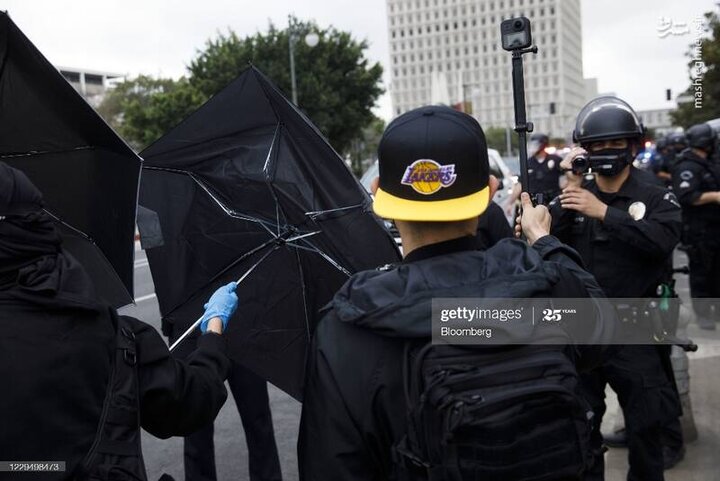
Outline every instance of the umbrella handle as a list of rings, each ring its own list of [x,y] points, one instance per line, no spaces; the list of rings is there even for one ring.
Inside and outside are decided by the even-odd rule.
[[[200,325],[202,321],[204,316],[201,316],[169,347],[170,352],[174,351],[179,344],[183,341]],[[273,252],[279,247],[275,245],[275,247],[262,256],[259,260],[246,271],[235,283],[238,285],[243,282],[256,267],[262,262]]]

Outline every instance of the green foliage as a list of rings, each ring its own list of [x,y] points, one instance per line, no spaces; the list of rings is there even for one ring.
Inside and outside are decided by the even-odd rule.
[[[377,151],[379,143],[386,126],[385,122],[382,118],[375,117],[369,125],[363,129],[360,136],[353,140],[349,154],[351,161],[351,169],[359,178],[369,166],[372,165],[377,158]]]
[[[222,89],[252,63],[267,75],[291,99],[288,29],[279,30],[271,24],[266,32],[240,39],[232,30],[208,41],[188,67],[188,77],[174,82],[168,79],[154,79],[142,76],[119,85],[100,108],[119,131],[135,145],[145,146],[162,135],[210,97]],[[312,22],[300,22],[293,19],[295,62],[297,80],[298,102],[301,108],[325,135],[336,150],[342,154],[349,153],[354,140],[361,138],[363,129],[376,119],[371,110],[383,90],[380,85],[382,69],[379,63],[372,64],[363,56],[368,43],[355,41],[349,33],[339,31],[333,28],[321,29]],[[305,44],[305,36],[312,31],[319,35],[319,44],[312,48]]]
[[[705,13],[704,32],[709,35],[701,39],[699,46],[692,44],[687,55],[691,59],[688,64],[690,72],[690,86],[684,93],[690,98],[689,102],[679,104],[678,108],[670,114],[674,124],[687,128],[695,124],[720,117],[720,19],[716,11]],[[697,109],[695,100],[696,95],[702,93],[701,105]],[[694,77],[698,76],[697,66],[701,67],[699,80],[695,81]],[[699,50],[700,58],[696,61],[695,56]],[[702,62],[703,66],[697,62]]]
[[[507,150],[506,129],[499,127],[490,127],[484,130],[485,135],[488,148],[491,148],[499,151],[501,155],[505,155]],[[511,129],[510,133],[511,139],[511,147],[513,152],[517,152],[519,139],[517,133]]]

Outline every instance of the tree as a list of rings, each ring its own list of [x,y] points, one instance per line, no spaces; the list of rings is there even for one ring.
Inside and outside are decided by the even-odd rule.
[[[360,177],[364,172],[377,158],[377,152],[380,140],[385,129],[386,125],[383,119],[375,117],[368,126],[364,128],[359,136],[353,140],[349,154],[351,162],[351,169],[356,176]]]
[[[507,149],[506,129],[501,127],[487,127],[484,131],[488,148],[498,150],[501,154],[505,154]],[[511,141],[511,149],[515,152],[517,151],[519,142],[517,133],[513,130],[510,131]]]
[[[154,84],[145,77],[138,78],[118,93],[124,100],[109,99],[110,102],[119,102],[122,107],[120,132],[144,146],[159,137],[208,98],[222,89],[251,63],[267,74],[290,99],[291,93],[288,29],[278,30],[271,22],[267,32],[241,38],[231,31],[207,42],[188,67],[188,77],[167,84],[166,79],[158,79],[159,85]],[[383,90],[381,86],[382,68],[379,63],[371,64],[365,56],[367,42],[354,40],[350,34],[333,28],[321,29],[313,22],[302,22],[292,19],[297,80],[298,102],[301,108],[316,125],[340,154],[348,154],[354,140],[360,137],[363,129],[372,123],[375,118],[371,110]],[[320,43],[311,48],[303,40],[310,31],[318,34]],[[136,87],[143,93],[137,98],[131,95]]]
[[[176,80],[164,78],[157,79],[142,75],[137,78],[120,83],[108,93],[98,109],[101,116],[125,138],[134,149],[140,150],[161,136],[203,103],[206,98],[195,89],[190,86],[186,78]]]
[[[706,12],[703,30],[710,36],[700,39],[698,44],[691,45],[687,55],[691,59],[688,64],[690,72],[690,85],[683,95],[690,101],[680,103],[677,109],[669,114],[674,124],[687,128],[691,126],[720,116],[720,19],[716,12]],[[698,103],[698,95],[702,95]]]

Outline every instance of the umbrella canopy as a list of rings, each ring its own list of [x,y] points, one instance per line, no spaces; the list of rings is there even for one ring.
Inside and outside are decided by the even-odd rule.
[[[108,303],[117,307],[132,303],[135,215],[141,160],[114,132],[34,46],[4,12],[0,12],[0,142],[0,160],[23,171],[43,193],[47,210],[57,221],[57,225],[64,237],[64,247],[83,264],[93,280],[99,296]]]
[[[341,159],[312,124],[261,72],[252,66],[169,133],[141,153],[145,161],[141,188],[138,224],[147,252],[163,319],[174,325],[175,338],[202,313],[203,304],[216,288],[240,277],[257,262],[261,263],[238,288],[240,307],[227,332],[231,357],[296,398],[301,399],[306,350],[320,311],[351,273],[396,261],[400,258],[394,241],[370,210],[370,198]]]

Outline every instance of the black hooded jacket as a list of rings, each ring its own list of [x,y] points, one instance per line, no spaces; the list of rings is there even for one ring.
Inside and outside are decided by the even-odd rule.
[[[431,302],[433,297],[535,297],[541,294],[558,297],[604,297],[593,277],[581,268],[578,255],[553,237],[547,236],[536,242],[532,249],[519,240],[506,239],[484,252],[474,250],[475,240],[469,237],[423,247],[411,252],[402,264],[390,271],[366,271],[354,275],[334,297],[328,313],[319,324],[315,333],[309,359],[298,448],[300,479],[307,481],[346,480],[378,480],[393,479],[391,448],[405,433],[406,411],[402,371],[405,343],[410,339],[429,339],[431,331]],[[602,347],[572,348],[559,345],[559,350],[571,350],[581,369],[589,369],[602,361]],[[607,317],[597,316],[593,339],[599,344],[607,343],[612,335],[613,314],[603,309]],[[498,280],[480,293],[478,286],[489,278]]]
[[[42,196],[21,172],[0,163],[0,378],[5,386],[0,400],[0,458],[9,461],[66,461],[66,472],[43,474],[43,480],[68,480],[90,448],[97,431],[115,349],[115,311],[96,302],[92,283],[80,265],[62,249],[61,239],[48,215],[42,211]],[[161,438],[192,433],[215,417],[227,396],[223,383],[229,368],[224,339],[215,333],[201,336],[197,349],[187,362],[176,361],[171,357],[166,345],[154,328],[135,319],[129,319],[136,338],[142,428]],[[35,479],[37,472],[17,479]]]

